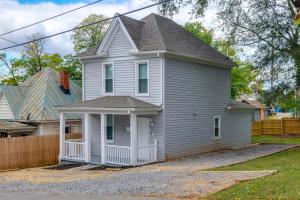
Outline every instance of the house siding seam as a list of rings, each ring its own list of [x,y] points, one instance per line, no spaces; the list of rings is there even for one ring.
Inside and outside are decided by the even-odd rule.
[[[165,58],[165,63],[165,148],[166,158],[171,158],[198,153],[235,147],[236,146],[242,146],[250,143],[249,139],[250,133],[249,113],[241,113],[235,115],[225,110],[225,104],[229,102],[230,98],[230,70],[228,69],[202,65],[198,64],[169,58]],[[214,139],[213,118],[216,114],[222,117],[221,125],[221,139]]]

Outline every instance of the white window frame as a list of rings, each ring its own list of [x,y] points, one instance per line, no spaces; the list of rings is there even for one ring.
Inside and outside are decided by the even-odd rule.
[[[214,127],[213,131],[214,137],[214,139],[220,139],[221,137],[221,116],[219,115],[215,116],[214,117],[214,122],[213,120]],[[215,135],[215,127],[216,129],[215,123],[215,119],[220,119],[218,121],[219,133],[217,137]]]
[[[114,95],[115,89],[115,83],[114,68],[114,62],[106,62],[102,63],[102,95]],[[112,80],[113,78],[112,84],[113,84],[112,88],[112,92],[106,92],[106,71],[104,70],[106,70],[105,66],[108,65],[112,65]]]
[[[115,122],[114,118],[114,114],[106,114],[105,117],[105,123],[106,121],[105,126],[105,138],[108,144],[114,144],[115,134],[115,130],[114,132],[115,126],[114,122]],[[107,139],[107,117],[108,115],[112,115],[112,137],[111,141],[110,139]]]
[[[150,94],[150,75],[149,71],[150,72],[149,68],[150,68],[149,60],[140,60],[135,62],[135,96],[149,96]],[[147,93],[139,93],[139,64],[143,64],[141,63],[147,63]]]

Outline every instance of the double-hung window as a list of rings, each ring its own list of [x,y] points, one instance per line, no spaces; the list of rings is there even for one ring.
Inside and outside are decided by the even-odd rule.
[[[106,134],[107,142],[109,143],[113,143],[114,141],[114,116],[110,114],[107,114],[106,117]]]
[[[137,62],[136,65],[136,91],[137,95],[139,95],[144,96],[142,95],[148,96],[149,94],[149,63],[147,62]]]
[[[221,116],[214,116],[214,138],[217,139],[221,138]]]
[[[114,92],[114,79],[113,81],[114,73],[113,64],[111,63],[106,63],[108,64],[103,64],[103,75],[104,73],[103,80],[104,78],[103,82],[103,86],[104,94],[113,94]]]

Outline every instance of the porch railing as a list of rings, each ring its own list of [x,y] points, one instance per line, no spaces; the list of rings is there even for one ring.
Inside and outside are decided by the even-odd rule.
[[[138,146],[137,151],[137,164],[140,165],[156,162],[157,160],[157,141],[154,141],[154,143],[149,144],[141,146]]]
[[[83,139],[71,139],[73,140],[68,140],[64,141],[64,156],[62,156],[66,159],[74,160],[78,160],[83,161],[85,158],[85,147],[84,149],[85,143],[81,140]]]
[[[106,162],[110,164],[123,165],[130,165],[131,163],[131,150],[129,146],[125,146],[109,145],[105,145],[105,150]]]

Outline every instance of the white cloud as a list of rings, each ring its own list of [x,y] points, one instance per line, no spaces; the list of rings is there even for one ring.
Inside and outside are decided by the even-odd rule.
[[[15,42],[20,43],[28,40],[28,37],[35,32],[42,32],[45,36],[69,29],[75,26],[83,19],[92,13],[103,14],[107,16],[112,16],[117,12],[122,13],[154,3],[149,0],[128,0],[121,3],[105,3],[105,0],[102,2],[82,9],[58,18],[50,21],[45,22],[36,26],[25,29],[5,36],[4,37]],[[71,9],[84,5],[83,3],[63,4],[58,5],[54,3],[50,2],[35,4],[21,4],[15,0],[0,0],[1,15],[0,22],[0,34],[16,28],[41,20]],[[73,46],[70,37],[71,33],[60,35],[49,39],[47,43],[47,51],[51,53],[57,52],[63,54],[73,53]],[[189,14],[190,8],[186,7],[178,14],[172,18],[178,23],[183,24],[191,20]],[[215,7],[210,7],[203,21],[206,26],[213,27],[215,16],[216,11]],[[139,19],[147,15],[152,12],[157,12],[157,6],[128,15],[131,17]],[[14,55],[20,52],[23,48],[14,48],[6,51],[10,54]],[[0,47],[10,46],[12,44],[0,39]]]

